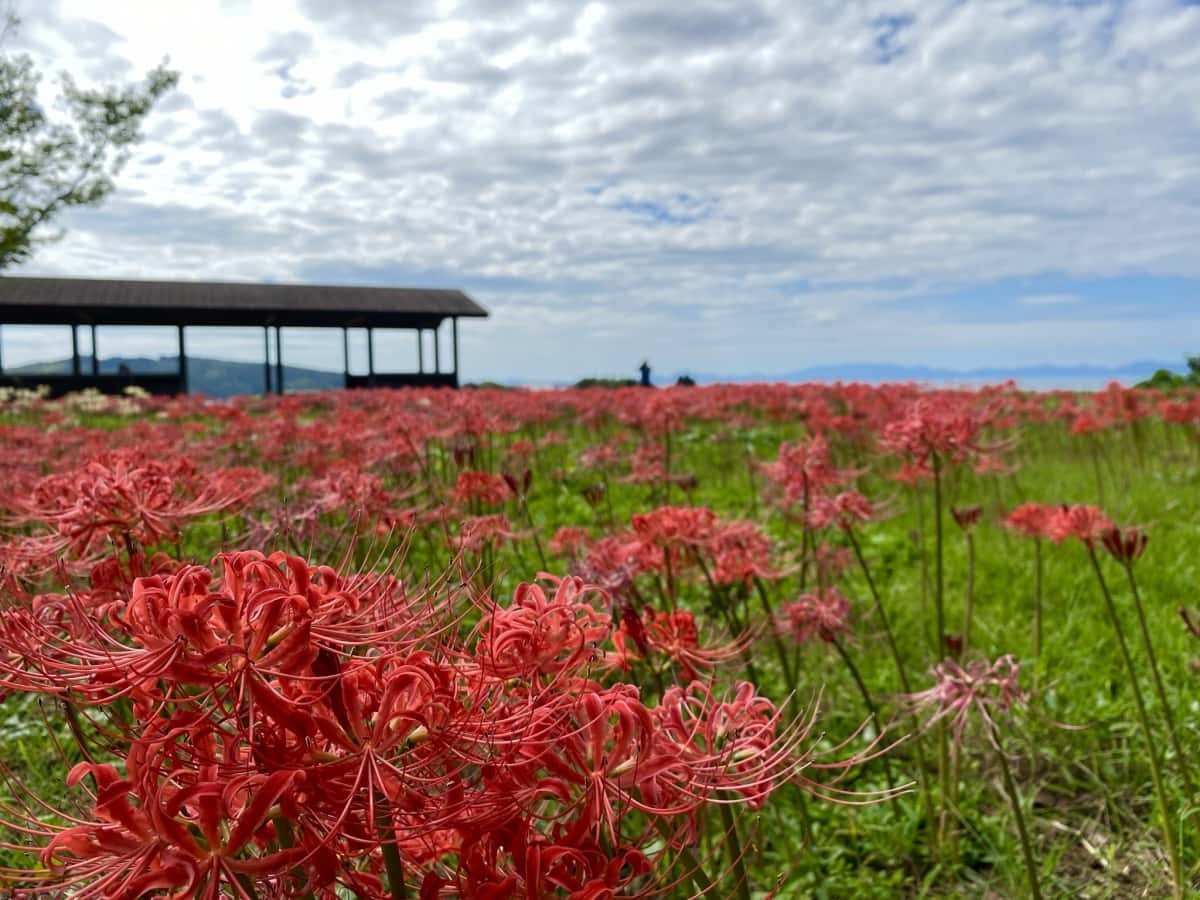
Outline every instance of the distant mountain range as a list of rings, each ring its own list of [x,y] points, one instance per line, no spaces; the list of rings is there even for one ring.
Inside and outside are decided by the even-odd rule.
[[[1023,387],[1034,389],[1058,388],[1077,389],[1099,388],[1112,381],[1130,385],[1149,378],[1158,369],[1182,372],[1183,366],[1159,361],[1138,361],[1116,366],[1079,365],[1061,366],[992,367],[961,370],[924,366],[877,363],[856,363],[814,366],[781,373],[760,372],[732,374],[685,370],[652,377],[656,385],[670,384],[685,373],[698,383],[805,382],[917,382],[945,385],[975,385],[1015,380]],[[263,391],[263,363],[236,362],[199,357],[188,357],[189,389],[217,398]],[[316,390],[340,388],[343,384],[343,373],[284,365],[284,382],[288,390]],[[117,357],[100,360],[101,371],[114,373],[122,366],[139,373],[163,373],[176,371],[178,358]],[[26,375],[70,373],[70,359],[5,368],[5,373]],[[495,379],[504,385],[564,386],[570,382],[547,379]],[[90,371],[91,358],[83,357],[81,367],[84,372]]]
[[[1159,369],[1182,372],[1186,369],[1180,364],[1142,360],[1114,366],[1084,365],[1065,366],[1043,365],[1016,367],[985,367],[963,370],[927,366],[877,363],[854,363],[813,366],[781,373],[751,373],[734,375],[699,372],[679,372],[672,375],[670,381],[683,374],[688,374],[699,383],[724,382],[829,382],[834,381],[871,383],[894,382],[916,382],[946,385],[976,385],[1014,380],[1024,387],[1035,389],[1058,387],[1067,388],[1101,387],[1112,380],[1129,385],[1148,379]]]
[[[261,362],[255,363],[227,361],[188,355],[188,389],[214,397],[226,397],[242,394],[262,393],[264,384],[264,367]],[[344,383],[342,372],[330,372],[284,365],[284,385],[289,390],[317,390],[341,388]],[[177,356],[155,358],[139,357],[101,358],[99,370],[103,373],[115,373],[123,366],[133,373],[174,373],[178,367]],[[23,375],[56,374],[70,374],[72,364],[70,359],[66,359],[15,367],[4,367],[5,374]],[[91,372],[91,357],[81,357],[81,372]]]

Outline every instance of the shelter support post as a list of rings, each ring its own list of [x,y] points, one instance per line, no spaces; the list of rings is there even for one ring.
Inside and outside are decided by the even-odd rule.
[[[434,361],[434,371],[437,375],[441,373],[440,346],[440,320],[438,325],[432,329],[433,339]]]
[[[458,317],[456,316],[451,318],[452,326],[452,352],[454,383],[455,388],[459,386],[459,353],[458,330]]]
[[[285,392],[284,378],[284,367],[282,357],[282,345],[281,326],[275,325],[275,345],[276,391],[280,396]]]
[[[3,374],[3,365],[2,346],[3,342],[2,333],[2,326],[0,326],[0,374]]]
[[[349,368],[349,348],[348,327],[342,326],[343,359],[344,387],[348,387],[350,375]]]
[[[99,370],[97,328],[93,322],[90,326],[91,346],[91,372],[93,376],[98,376]]]
[[[79,350],[78,329],[77,325],[71,324],[72,350],[72,374],[78,377],[81,373],[81,362]]]
[[[424,357],[424,330],[418,327],[416,330],[418,359],[418,372],[423,374],[425,370]]]
[[[180,323],[177,327],[178,357],[178,372],[179,376],[181,393],[188,394],[188,364],[185,346],[185,327]]]
[[[373,337],[374,331],[373,327],[367,326],[367,359],[368,365],[367,382],[368,386],[374,386],[375,381],[374,354],[374,341]]]
[[[263,325],[264,349],[264,380],[263,391],[264,395],[271,393],[272,387],[270,353],[270,330],[269,326]]]

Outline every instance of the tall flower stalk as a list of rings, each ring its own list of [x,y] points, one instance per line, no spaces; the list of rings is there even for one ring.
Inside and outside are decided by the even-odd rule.
[[[1144,551],[1148,537],[1141,528],[1120,528],[1113,526],[1102,533],[1102,543],[1111,556],[1120,564],[1127,577],[1138,621],[1143,648],[1150,666],[1153,686],[1166,723],[1179,770],[1186,786],[1190,797],[1195,797],[1195,789],[1188,755],[1185,751],[1176,726],[1175,717],[1164,686],[1134,571],[1134,564]]]
[[[1001,743],[999,733],[994,721],[989,721],[988,726],[996,757],[1001,770],[1005,792],[1010,804],[1014,819],[1017,828],[1031,893],[1033,900],[1041,900],[1040,880],[1038,874],[1038,869],[1020,800],[1011,772],[1007,757]]]
[[[955,521],[963,531],[967,548],[967,581],[964,608],[961,656],[965,656],[969,650],[971,637],[975,591],[976,562],[973,530],[980,518],[982,510],[977,506],[966,508],[953,508],[952,514]]]
[[[1011,530],[1031,538],[1034,543],[1034,587],[1032,625],[1032,640],[1033,656],[1040,661],[1043,647],[1043,588],[1044,576],[1043,541],[1052,537],[1051,526],[1058,511],[1053,507],[1037,503],[1025,503],[1018,507],[1004,519],[1004,525]]]
[[[935,684],[925,691],[907,696],[906,701],[914,711],[929,711],[926,727],[938,727],[951,737],[956,770],[967,728],[973,717],[978,717],[984,725],[987,738],[1001,767],[1005,793],[1010,803],[1022,848],[1031,895],[1036,900],[1041,898],[1038,869],[1020,800],[1000,738],[996,715],[1010,713],[1013,707],[1025,699],[1018,682],[1019,667],[1012,656],[1002,656],[993,663],[975,659],[962,665],[948,658],[933,668]]]
[[[1182,900],[1184,893],[1184,882],[1179,848],[1172,822],[1172,814],[1157,745],[1144,701],[1139,678],[1125,637],[1124,628],[1095,550],[1095,545],[1105,531],[1113,526],[1096,507],[1075,506],[1063,508],[1051,525],[1059,540],[1072,535],[1083,542],[1100,589],[1128,679],[1151,771],[1172,877],[1174,900]]]

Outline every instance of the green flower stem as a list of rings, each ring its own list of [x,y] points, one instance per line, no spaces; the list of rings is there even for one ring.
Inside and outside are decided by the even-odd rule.
[[[912,694],[911,683],[877,587],[859,541],[852,529],[848,528],[844,531],[866,581],[875,609],[883,628],[887,644],[895,665],[904,693]],[[926,760],[923,752],[920,726],[913,716],[914,750],[921,775],[921,795],[927,821],[932,822],[934,818],[933,806],[926,777]]]
[[[975,555],[975,547],[972,533],[968,529],[965,533],[967,546],[968,566],[962,642],[962,657],[965,658],[969,648],[972,624],[975,588],[976,560]]]
[[[1134,576],[1132,563],[1127,562],[1122,565],[1126,572],[1133,598],[1144,649],[1150,664],[1155,691],[1164,715],[1180,772],[1188,790],[1189,797],[1195,798],[1195,786],[1191,776],[1190,764],[1177,731],[1173,710],[1169,702],[1161,676],[1136,580]]]
[[[944,569],[944,535],[941,460],[934,451],[930,456],[933,473],[935,546],[935,659],[941,659],[945,654]],[[949,737],[944,720],[937,724],[940,811],[938,821],[938,831],[939,843],[944,845],[948,837],[952,771],[949,750]]]
[[[1174,900],[1182,900],[1184,895],[1180,856],[1171,823],[1171,817],[1156,744],[1154,740],[1136,672],[1112,596],[1100,566],[1093,546],[1089,543],[1087,547],[1090,560],[1100,586],[1110,620],[1117,638],[1119,650],[1128,675],[1151,769],[1153,782],[1162,820],[1163,831],[1172,873]]]
[[[1033,634],[1033,656],[1040,661],[1042,651],[1043,635],[1043,561],[1042,542],[1041,538],[1034,538],[1035,552],[1035,584]]]
[[[755,577],[755,586],[768,623],[768,629],[782,668],[787,688],[787,695],[793,694],[797,688],[797,678],[778,630],[773,606],[761,578]]]
[[[408,894],[404,878],[403,866],[391,819],[391,807],[386,796],[381,796],[376,803],[376,822],[379,833],[380,843],[390,896],[394,900],[407,900]]]
[[[1005,791],[1009,800],[1016,823],[1025,863],[1032,899],[1041,900],[1042,895],[1040,889],[1037,867],[1020,802],[1007,759],[1000,742],[1000,737],[994,722],[989,721],[989,727],[996,756],[1000,764]]]
[[[945,655],[944,569],[944,541],[941,460],[934,452],[931,456],[933,475],[934,501],[935,553],[935,611],[936,633],[935,660],[939,660]]]
[[[883,728],[878,714],[878,710],[863,680],[860,672],[842,643],[834,636],[832,643],[845,664],[858,690],[874,726],[877,735],[882,736]],[[885,754],[883,761],[885,775],[889,788],[893,795],[891,801],[894,814],[899,818],[900,814],[898,798],[895,794],[896,786],[890,760]]]

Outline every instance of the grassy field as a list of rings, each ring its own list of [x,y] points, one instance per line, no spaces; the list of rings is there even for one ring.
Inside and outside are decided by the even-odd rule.
[[[610,391],[323,394],[209,405],[201,400],[12,404],[0,416],[0,451],[6,461],[4,584],[1,756],[10,772],[8,867],[36,869],[37,857],[15,849],[52,836],[19,836],[32,818],[62,823],[50,806],[115,828],[86,778],[68,792],[63,780],[85,750],[130,778],[129,802],[142,811],[150,802],[125,763],[132,745],[203,691],[164,669],[139,703],[113,699],[76,674],[80,628],[54,620],[75,639],[22,647],[11,617],[73,593],[117,645],[141,641],[129,620],[136,575],[151,576],[150,550],[165,553],[153,577],[170,578],[183,560],[205,565],[222,550],[284,551],[341,573],[390,571],[446,609],[405,653],[428,652],[457,677],[477,679],[484,645],[520,583],[569,572],[606,588],[586,661],[495,675],[495,686],[570,711],[586,693],[632,683],[654,724],[636,726],[638,754],[670,729],[656,710],[694,677],[722,695],[744,679],[779,712],[766,730],[779,749],[791,724],[817,714],[808,736],[769,756],[764,737],[730,726],[683,813],[621,768],[592,759],[617,809],[607,821],[549,758],[496,747],[450,770],[475,802],[504,805],[503,825],[481,825],[440,788],[419,816],[388,791],[396,840],[332,833],[307,793],[284,794],[231,859],[277,861],[225,880],[189,862],[213,895],[416,896],[425,883],[432,896],[520,896],[937,897],[1029,897],[1031,861],[1042,897],[1189,897],[1200,888],[1200,768],[1200,646],[1177,610],[1199,607],[1200,405],[1192,394],[1027,395],[1008,390],[924,393],[911,386],[803,386]],[[272,774],[238,692],[202,708],[244,750],[208,761],[255,796]],[[319,773],[369,744],[307,733],[278,712],[281,768]],[[325,684],[320,654],[341,653],[340,672],[391,652],[315,636],[303,673],[269,669],[287,699],[306,712],[297,683]],[[99,885],[99,871],[130,866],[128,848],[99,850],[93,842],[60,855],[41,891],[72,875]],[[527,855],[518,860],[512,833],[574,851],[579,872],[533,887]],[[1024,503],[1081,512],[1039,541],[1003,524]],[[180,885],[170,832],[137,833],[164,879],[145,894]],[[640,634],[669,610],[695,614],[698,645]],[[399,764],[436,743],[437,726],[423,718],[419,736],[388,751]],[[475,844],[508,834],[490,851],[491,879],[463,874]],[[176,790],[202,783],[199,753],[159,779]],[[628,720],[604,713],[562,738],[602,725],[607,754]],[[420,818],[441,809],[438,851],[420,851]],[[850,491],[869,502],[868,521],[827,512]],[[223,797],[226,836],[246,814],[245,800]],[[1097,506],[1122,532],[1083,519],[1083,507]],[[860,763],[821,771],[817,750]],[[1041,557],[1041,647],[1036,647],[1037,552]],[[374,821],[351,796],[342,821]],[[1105,536],[1127,545],[1127,567],[1105,549]],[[177,818],[199,834],[189,800],[179,800]],[[218,683],[236,667],[212,661]]]

